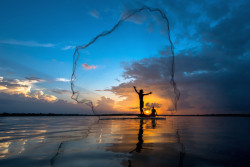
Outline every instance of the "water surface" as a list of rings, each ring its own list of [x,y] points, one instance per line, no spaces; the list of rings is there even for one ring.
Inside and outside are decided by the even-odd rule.
[[[117,120],[99,120],[99,117],[47,117],[0,117],[0,166],[6,167],[23,166],[27,167],[32,166],[41,167],[45,166],[76,167],[93,167],[106,166],[110,167],[129,166],[133,167],[162,166],[250,166],[248,159],[250,156],[250,137],[249,133],[250,127],[250,118],[246,117],[166,117],[166,120],[137,120],[133,119]]]

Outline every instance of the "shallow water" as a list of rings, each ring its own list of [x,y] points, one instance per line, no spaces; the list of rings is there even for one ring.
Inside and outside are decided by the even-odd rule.
[[[166,117],[166,120],[137,120],[133,119],[117,120],[99,120],[99,117],[47,117],[0,117],[0,167],[25,166],[25,167],[34,166],[39,167],[43,166],[78,167],[93,167],[106,166],[110,167],[127,166],[135,167],[158,166],[250,166],[250,162],[248,159],[250,156],[250,117]]]

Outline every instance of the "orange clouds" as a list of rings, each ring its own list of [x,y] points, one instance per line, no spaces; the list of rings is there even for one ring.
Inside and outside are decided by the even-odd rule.
[[[87,70],[96,69],[98,67],[94,65],[89,65],[86,63],[82,63],[84,64],[81,64],[84,69]]]
[[[124,112],[128,112],[135,113],[139,114],[139,99],[138,95],[134,90],[132,85],[138,85],[138,89],[139,89],[143,88],[145,93],[151,92],[152,90],[153,94],[152,94],[145,96],[144,97],[144,110],[151,110],[153,105],[156,109],[158,114],[165,114],[169,113],[172,109],[173,104],[170,97],[163,96],[162,94],[166,95],[165,94],[164,88],[165,84],[163,85],[157,84],[159,85],[148,85],[141,83],[136,83],[131,82],[127,83],[123,83],[117,86],[112,87],[111,89],[105,91],[110,91],[113,93],[117,96],[121,98],[121,100],[117,101],[116,99],[115,103],[114,108],[117,111]]]

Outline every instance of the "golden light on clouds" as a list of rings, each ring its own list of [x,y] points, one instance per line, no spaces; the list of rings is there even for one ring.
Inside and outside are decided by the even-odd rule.
[[[56,101],[57,99],[58,98],[52,95],[44,94],[44,92],[40,90],[40,91],[35,92],[33,97],[37,99],[41,99],[40,100],[42,99],[50,102],[52,101]]]
[[[38,90],[32,91],[32,87],[34,87],[34,84],[40,82],[42,82],[42,80],[24,80],[22,81],[18,79],[4,81],[4,77],[0,77],[0,91],[11,95],[15,94],[22,95],[29,98],[34,98],[40,100],[44,100],[49,102],[53,102],[57,100],[57,97],[52,95],[46,94],[41,90]]]
[[[3,86],[0,85],[0,91],[3,90],[9,89],[7,87]]]

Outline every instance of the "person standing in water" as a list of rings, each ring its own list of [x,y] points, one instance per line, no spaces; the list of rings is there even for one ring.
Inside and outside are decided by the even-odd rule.
[[[139,96],[140,102],[140,109],[141,115],[144,115],[143,106],[144,108],[144,103],[143,99],[144,95],[148,95],[153,93],[152,92],[145,94],[143,94],[143,89],[142,89],[138,92],[135,86],[134,87],[134,88],[136,92]]]

